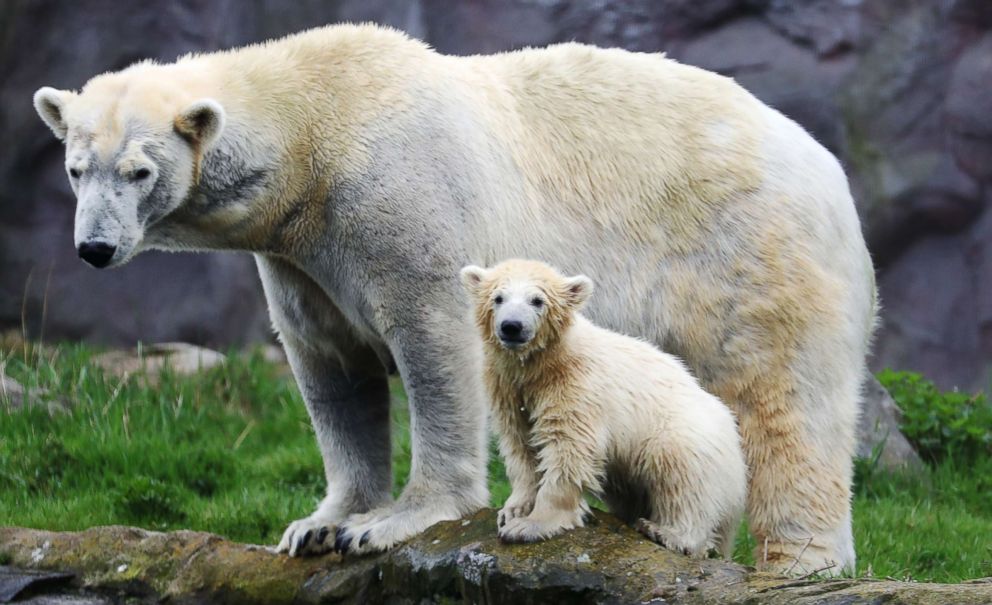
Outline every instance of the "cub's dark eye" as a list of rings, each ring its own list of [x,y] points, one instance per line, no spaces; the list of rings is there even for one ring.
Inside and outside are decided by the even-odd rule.
[[[545,303],[542,299],[538,297],[534,297],[531,301],[531,305],[537,308],[539,308]]]
[[[81,175],[81,171],[75,168],[70,168],[69,171],[70,177],[74,179],[78,179]]]
[[[494,303],[498,305],[503,303],[503,298],[501,295],[497,295],[494,299]]]
[[[139,180],[143,180],[147,178],[151,175],[151,171],[146,168],[141,168],[137,170],[132,174],[132,179],[137,181]]]

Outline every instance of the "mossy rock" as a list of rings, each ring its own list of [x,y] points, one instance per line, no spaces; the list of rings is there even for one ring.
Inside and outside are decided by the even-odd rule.
[[[344,559],[337,555],[295,560],[264,547],[234,543],[210,534],[187,531],[160,533],[118,526],[93,528],[82,532],[66,533],[14,528],[0,528],[0,556],[16,567],[75,572],[76,586],[92,592],[146,598],[162,598],[174,603],[470,603],[732,603],[763,604],[900,603],[924,605],[933,603],[992,604],[992,581],[949,585],[879,581],[867,579],[793,580],[762,573],[721,560],[693,560],[661,549],[607,514],[598,513],[591,525],[547,542],[529,545],[503,545],[495,537],[495,512],[486,510],[464,520],[441,523],[391,552],[369,557]]]

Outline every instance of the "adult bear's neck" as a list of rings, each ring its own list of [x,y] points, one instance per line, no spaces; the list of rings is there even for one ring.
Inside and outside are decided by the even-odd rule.
[[[385,115],[401,111],[409,101],[408,83],[424,65],[439,57],[424,46],[394,31],[352,26],[323,28],[263,45],[197,57],[189,61],[200,64],[213,88],[208,94],[224,106],[228,123],[218,142],[203,155],[199,181],[183,215],[215,239],[214,247],[300,256],[301,247],[319,246],[334,182],[347,175],[364,174],[373,154],[364,147],[369,129],[374,130]]]
[[[241,69],[225,60],[218,65],[208,56],[203,58],[203,67],[215,83],[203,94],[219,102],[225,112],[225,126],[219,138],[199,156],[195,182],[187,200],[170,218],[176,236],[172,238],[179,247],[234,250],[257,252],[278,252],[283,243],[279,232],[293,213],[298,214],[300,206],[313,205],[315,192],[319,190],[317,169],[312,160],[313,122],[300,94],[279,89],[272,73],[278,69],[276,65]]]

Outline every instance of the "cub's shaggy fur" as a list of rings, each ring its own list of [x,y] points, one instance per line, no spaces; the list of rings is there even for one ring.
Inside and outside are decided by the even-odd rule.
[[[704,391],[680,361],[645,342],[597,327],[577,312],[592,291],[592,282],[584,276],[566,278],[544,263],[510,259],[489,270],[473,266],[462,269],[462,279],[475,301],[475,317],[485,343],[484,374],[513,492],[499,516],[499,536],[510,543],[540,540],[582,525],[585,508],[583,490],[602,496],[612,510],[653,540],[673,550],[700,557],[713,548],[728,558],[745,503],[747,471],[733,414],[717,398]]]

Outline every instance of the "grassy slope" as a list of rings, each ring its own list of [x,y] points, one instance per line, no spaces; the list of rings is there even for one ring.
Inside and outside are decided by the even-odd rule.
[[[15,378],[47,388],[73,404],[71,413],[52,416],[39,409],[0,415],[0,524],[70,530],[103,524],[134,524],[157,529],[191,528],[219,533],[240,541],[275,543],[286,523],[309,513],[323,493],[322,465],[304,407],[291,380],[258,356],[236,357],[224,367],[189,379],[165,375],[155,387],[105,376],[87,364],[91,351],[77,346],[64,346],[57,356],[6,354],[0,360]],[[906,477],[884,475],[862,464],[853,514],[861,573],[949,581],[992,575],[992,465],[986,461],[977,468],[957,469],[948,466]],[[410,451],[405,398],[398,383],[394,382],[394,467],[397,492],[408,475]],[[499,459],[494,454],[489,465],[493,505],[500,505],[509,491]],[[752,544],[742,529],[736,559],[749,564]]]

